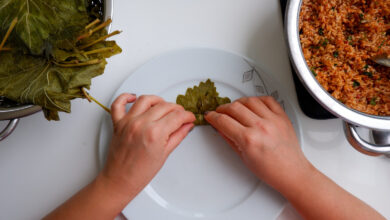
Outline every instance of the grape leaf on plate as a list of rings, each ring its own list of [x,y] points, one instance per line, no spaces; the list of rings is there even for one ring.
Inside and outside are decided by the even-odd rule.
[[[204,125],[208,124],[204,117],[204,113],[207,111],[214,111],[219,106],[223,104],[229,103],[232,101],[227,97],[219,97],[219,93],[218,93],[214,84],[209,78],[206,82],[200,82],[199,86],[195,86],[192,88],[188,88],[185,95],[177,95],[176,103],[181,105],[188,111],[190,111],[195,114],[196,120],[194,123],[196,125]]]

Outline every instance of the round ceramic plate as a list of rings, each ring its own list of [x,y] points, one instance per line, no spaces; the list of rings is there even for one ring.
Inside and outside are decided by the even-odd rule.
[[[181,144],[169,157],[165,165],[153,180],[123,211],[124,215],[132,220],[167,219],[171,220],[196,219],[216,220],[239,219],[275,219],[280,213],[286,201],[279,193],[257,179],[244,165],[240,159],[215,130],[210,126],[199,126],[194,128]],[[281,103],[291,120],[300,138],[300,132],[296,115],[287,98],[269,76],[247,59],[237,55],[222,51],[210,49],[189,49],[168,53],[154,59],[144,65],[132,74],[123,83],[112,98],[111,102],[120,94],[126,92],[134,93],[138,95],[147,94],[156,94],[174,103],[178,94],[185,94],[187,88],[192,87],[209,78],[214,81],[220,96],[226,96],[233,100],[246,96],[271,95]],[[101,165],[104,163],[112,132],[112,125],[108,115],[103,120],[100,135],[100,146],[99,150]]]

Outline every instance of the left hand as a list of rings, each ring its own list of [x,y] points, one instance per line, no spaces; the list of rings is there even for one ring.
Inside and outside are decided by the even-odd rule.
[[[106,165],[96,178],[96,179],[71,198],[48,215],[44,219],[114,219],[120,212],[152,179],[163,165],[170,153],[175,149],[192,128],[196,117],[190,112],[185,111],[183,107],[172,103],[165,102],[162,98],[155,96],[142,96],[137,99],[135,95],[129,94],[122,94],[116,99],[112,105],[112,119],[114,127],[113,137],[110,146]],[[126,104],[130,103],[136,101],[128,113],[126,111]]]
[[[165,102],[162,98],[155,96],[142,96],[137,99],[134,95],[128,94],[123,94],[116,99],[112,105],[112,119],[114,127],[114,132],[109,151],[107,162],[101,174],[123,195],[129,195],[133,197],[137,194],[148,184],[161,168],[169,155],[179,144],[193,127],[195,117],[191,112],[185,111],[183,107],[176,104]],[[126,104],[136,101],[127,114],[125,109]]]

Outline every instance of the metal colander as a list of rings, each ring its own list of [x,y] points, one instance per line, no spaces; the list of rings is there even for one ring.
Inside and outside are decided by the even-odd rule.
[[[19,120],[19,118],[27,116],[37,112],[41,110],[41,107],[32,105],[23,105],[10,100],[0,96],[0,120],[9,120],[9,122],[7,126],[1,131],[0,132],[0,141],[7,137],[15,128]]]
[[[0,108],[10,108],[14,107],[21,106],[21,104],[19,104],[6,98],[2,96],[0,96]]]

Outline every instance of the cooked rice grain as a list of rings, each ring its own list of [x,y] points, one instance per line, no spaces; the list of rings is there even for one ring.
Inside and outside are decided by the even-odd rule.
[[[300,37],[303,53],[309,67],[321,85],[334,97],[349,107],[368,114],[386,116],[390,116],[390,68],[379,65],[371,61],[372,57],[383,54],[390,54],[390,0],[303,0],[300,16]]]

